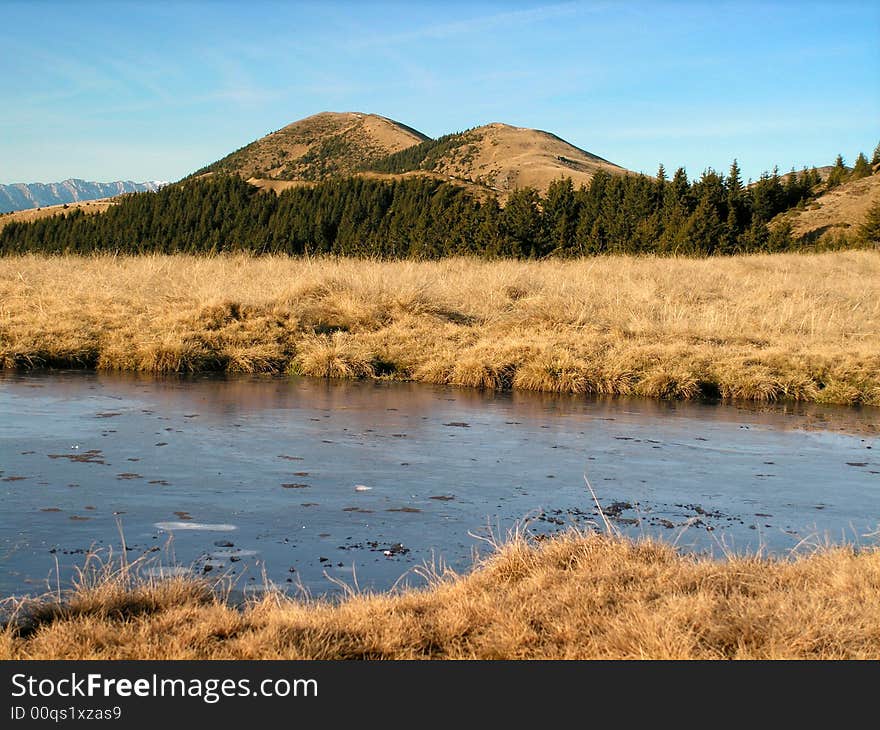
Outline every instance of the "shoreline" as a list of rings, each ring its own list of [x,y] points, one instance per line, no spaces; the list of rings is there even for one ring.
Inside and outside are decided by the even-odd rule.
[[[823,395],[824,384],[820,383],[815,395],[805,396],[799,389],[788,393],[784,387],[750,395],[722,395],[721,383],[704,380],[697,381],[694,387],[687,383],[679,384],[670,376],[668,387],[657,391],[652,384],[637,384],[622,391],[594,389],[590,387],[562,390],[556,387],[517,388],[514,384],[489,387],[485,385],[428,379],[424,380],[392,374],[376,375],[353,375],[330,376],[301,372],[295,367],[246,371],[215,368],[198,370],[168,370],[101,368],[77,361],[43,364],[39,355],[27,357],[35,364],[28,366],[0,367],[0,375],[48,374],[70,372],[93,374],[169,377],[228,376],[304,377],[332,382],[355,382],[359,381],[421,384],[445,386],[456,389],[470,389],[510,394],[527,393],[581,396],[589,399],[624,398],[687,402],[711,405],[781,405],[792,404],[880,408],[880,399],[872,392],[841,395],[835,386],[829,395]],[[814,390],[807,386],[810,393]]]
[[[773,559],[755,556],[716,558],[680,554],[674,547],[650,540],[572,530],[541,541],[515,533],[490,556],[462,575],[425,567],[426,587],[374,594],[351,592],[336,601],[296,599],[272,592],[241,607],[228,603],[203,581],[176,578],[163,581],[139,581],[130,570],[104,570],[59,603],[55,598],[23,606],[15,621],[0,630],[0,659],[646,659],[875,659],[880,652],[880,615],[874,610],[880,598],[880,549],[816,545],[797,556]]]
[[[524,390],[591,395],[634,395],[665,399],[780,400],[880,406],[880,251],[848,251],[819,254],[774,254],[711,259],[667,259],[612,256],[567,261],[493,261],[451,259],[435,262],[381,262],[363,259],[309,259],[284,257],[152,255],[140,256],[17,256],[0,258],[0,369],[87,367],[102,371],[284,373],[333,378],[375,378],[502,390]]]

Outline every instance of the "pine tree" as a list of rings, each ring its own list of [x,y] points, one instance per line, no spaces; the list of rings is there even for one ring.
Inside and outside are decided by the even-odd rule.
[[[871,162],[872,166],[880,164],[880,144],[879,142],[874,151]]]
[[[750,189],[751,199],[752,219],[761,222],[768,222],[779,212],[785,209],[785,191],[779,180],[778,174],[770,175],[763,173],[759,179]]]
[[[505,254],[519,258],[533,258],[541,256],[545,253],[545,231],[543,217],[540,210],[540,198],[536,190],[527,187],[514,190],[502,212],[502,228],[508,240],[508,245]]]
[[[742,240],[742,248],[744,252],[757,252],[765,250],[770,233],[766,224],[755,217],[750,226],[743,235]]]
[[[663,200],[666,193],[666,186],[669,182],[666,177],[666,169],[661,161],[660,166],[657,169],[657,175],[654,184],[654,199],[653,201],[654,207],[659,209],[663,204]]]
[[[801,189],[799,185],[798,175],[793,166],[787,176],[784,187],[786,203],[788,207],[796,205],[801,196]]]
[[[687,223],[687,240],[692,253],[702,255],[710,255],[723,244],[724,229],[715,208],[707,199],[702,199]]]
[[[829,190],[834,188],[841,184],[847,177],[847,172],[842,155],[838,154],[833,168],[826,181],[826,189]]]
[[[732,254],[736,252],[739,240],[742,233],[741,226],[736,210],[733,206],[729,206],[727,219],[725,221],[720,252],[726,254]]]
[[[866,243],[880,245],[880,201],[876,201],[871,207],[868,212],[866,219],[861,226],[859,230],[859,237]]]
[[[855,180],[870,176],[872,172],[871,167],[864,153],[860,152],[857,158],[852,171],[850,174],[850,179]]]
[[[772,252],[777,252],[784,251],[790,248],[792,243],[792,224],[788,219],[784,219],[776,224],[771,230],[767,242],[767,248]]]
[[[799,183],[802,193],[800,202],[812,196],[812,175],[805,165],[799,175]]]
[[[726,182],[727,194],[727,217],[725,222],[724,253],[732,253],[736,248],[738,240],[742,234],[747,217],[746,203],[741,174],[738,162],[735,158],[730,167]]]
[[[691,189],[685,168],[679,167],[674,174],[670,187],[678,204],[684,207],[687,212],[691,212],[693,203],[691,193]]]
[[[559,254],[569,253],[573,250],[578,216],[577,203],[571,178],[566,177],[551,182],[546,195],[543,207],[549,238],[550,251]]]
[[[695,183],[692,189],[693,193],[697,196],[698,201],[706,200],[714,207],[721,217],[726,217],[727,195],[727,188],[723,176],[718,174],[714,169],[709,168],[703,172],[699,181]]]
[[[742,184],[741,171],[736,158],[735,157],[730,167],[727,179],[727,187],[730,195],[737,196],[741,194],[742,190]]]
[[[657,252],[663,254],[683,254],[689,251],[687,236],[687,218],[683,208],[677,205],[670,207],[665,207],[661,213],[661,221],[662,231],[657,244]]]

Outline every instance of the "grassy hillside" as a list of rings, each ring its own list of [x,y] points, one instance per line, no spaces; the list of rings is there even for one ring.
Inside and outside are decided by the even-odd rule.
[[[505,193],[528,186],[545,193],[552,181],[564,177],[570,178],[575,187],[589,183],[599,169],[613,175],[626,174],[626,170],[597,156],[576,147],[550,133],[497,123],[470,130],[468,144],[438,158],[432,169],[440,173],[480,183],[498,192]]]
[[[369,162],[427,140],[425,135],[395,121],[373,114],[324,112],[298,121],[253,142],[195,173],[196,175],[217,172],[236,174],[245,179],[298,180],[314,181],[352,173]]]
[[[865,221],[869,209],[874,205],[880,204],[880,169],[874,175],[856,180],[848,181],[820,195],[813,201],[802,207],[795,208],[780,216],[775,225],[790,223],[792,238],[807,243],[826,241],[832,243],[840,239],[848,239],[858,235],[859,226]]]
[[[117,197],[49,206],[33,209],[22,210],[4,214],[0,214],[0,231],[5,226],[11,223],[25,223],[67,214],[79,209],[85,214],[105,212],[111,205],[118,204],[122,199]]]
[[[445,178],[475,183],[495,192],[503,201],[511,191],[521,188],[531,187],[545,194],[551,183],[562,177],[570,178],[575,187],[588,184],[599,169],[611,174],[627,174],[626,170],[599,157],[578,148],[547,132],[495,123],[427,141],[372,163],[368,169],[391,173],[400,173],[417,170],[434,172]]]

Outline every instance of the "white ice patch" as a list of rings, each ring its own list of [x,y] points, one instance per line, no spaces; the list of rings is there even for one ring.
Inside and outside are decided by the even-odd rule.
[[[192,574],[192,570],[189,568],[181,566],[152,566],[143,571],[148,577],[159,578],[165,578],[183,576],[187,576]]]
[[[160,530],[169,531],[179,530],[224,532],[233,531],[237,529],[235,525],[219,523],[220,524],[213,524],[184,521],[172,522],[161,522],[155,523],[155,527]]]
[[[210,553],[210,557],[221,560],[228,559],[231,557],[252,557],[257,555],[259,551],[246,549],[230,549],[228,550],[218,550]]]

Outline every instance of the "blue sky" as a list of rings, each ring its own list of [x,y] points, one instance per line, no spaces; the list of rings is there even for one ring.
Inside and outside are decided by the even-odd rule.
[[[325,110],[373,112],[399,120],[433,136],[495,121],[547,130],[627,168],[653,173],[662,161],[670,170],[683,164],[693,178],[708,166],[724,171],[737,156],[746,177],[757,177],[765,168],[829,164],[839,151],[850,163],[860,149],[869,154],[880,139],[880,2],[585,2],[550,4],[519,2],[272,3],[268,2],[0,2],[0,183],[88,179],[176,179],[291,121]]]

